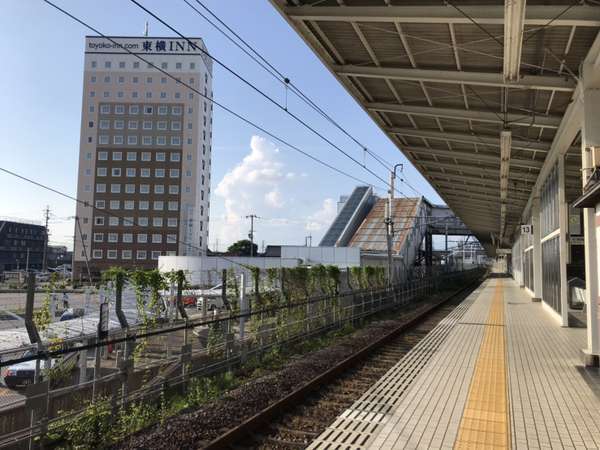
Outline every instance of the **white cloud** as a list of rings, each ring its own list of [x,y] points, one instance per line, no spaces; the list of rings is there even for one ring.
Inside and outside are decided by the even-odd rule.
[[[265,194],[265,200],[266,204],[274,208],[281,208],[283,207],[285,202],[284,203],[281,192],[278,190],[274,190]]]
[[[320,231],[325,229],[331,224],[337,213],[336,209],[336,202],[330,198],[326,198],[323,202],[321,208],[313,214],[309,216],[305,226],[305,229],[309,231]]]

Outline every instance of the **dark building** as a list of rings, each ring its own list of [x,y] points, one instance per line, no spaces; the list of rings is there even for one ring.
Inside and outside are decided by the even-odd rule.
[[[43,226],[34,224],[0,220],[0,272],[8,270],[27,269],[42,269],[44,248],[46,240],[46,230]]]
[[[66,246],[56,246],[48,245],[47,267],[54,268],[65,264],[70,266],[72,262],[72,252],[68,251]]]

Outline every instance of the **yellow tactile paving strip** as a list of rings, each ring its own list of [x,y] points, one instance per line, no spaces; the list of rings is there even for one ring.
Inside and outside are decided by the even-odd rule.
[[[454,449],[510,449],[509,417],[507,379],[506,347],[504,331],[504,308],[502,279],[498,279],[496,286],[474,372]]]

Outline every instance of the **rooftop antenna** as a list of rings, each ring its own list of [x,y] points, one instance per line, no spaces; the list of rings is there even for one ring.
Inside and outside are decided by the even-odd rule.
[[[149,28],[148,21],[145,22],[144,32],[144,36],[147,37],[148,37],[148,30]]]

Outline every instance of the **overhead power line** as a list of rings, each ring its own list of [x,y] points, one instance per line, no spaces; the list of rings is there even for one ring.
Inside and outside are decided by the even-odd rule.
[[[217,64],[249,87],[275,106],[298,122],[312,133],[328,144],[360,167],[385,184],[390,185],[387,181],[347,152],[297,115],[291,112],[287,107],[283,106],[268,94],[212,54],[200,47],[179,31],[156,14],[136,0],[130,0],[130,2],[137,6],[163,25],[183,39],[190,45],[211,59]],[[398,193],[406,197],[402,191],[395,189]]]
[[[320,164],[340,174],[350,178],[362,184],[371,186],[372,184],[346,172],[312,155],[293,144],[284,138],[270,131],[248,118],[235,111],[229,107],[215,100],[194,87],[165,70],[151,62],[142,56],[124,47],[118,42],[102,33],[92,26],[55,4],[49,0],[41,0],[60,12],[113,44],[153,68],[215,105],[222,109],[246,124],[251,126],[264,133],[278,142]],[[191,43],[197,48],[196,44]]]

